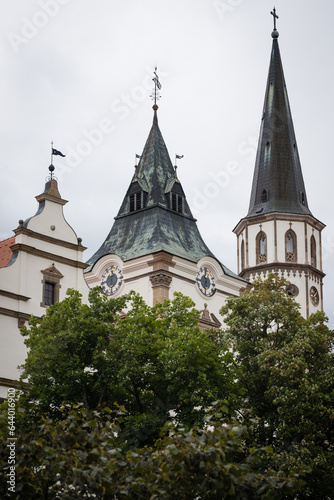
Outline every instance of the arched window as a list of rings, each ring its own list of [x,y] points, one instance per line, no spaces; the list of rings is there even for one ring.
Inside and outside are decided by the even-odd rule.
[[[257,264],[263,263],[267,262],[267,241],[266,234],[262,231],[260,232],[259,232],[256,238],[256,258]]]
[[[314,236],[312,234],[310,242],[311,252],[311,265],[315,267],[317,266],[316,251],[316,241]]]
[[[245,255],[244,240],[242,240],[241,245],[241,269],[242,271],[245,267]]]
[[[297,240],[296,235],[294,231],[290,229],[290,230],[286,232],[285,237],[285,258],[286,262],[296,262],[297,260]]]

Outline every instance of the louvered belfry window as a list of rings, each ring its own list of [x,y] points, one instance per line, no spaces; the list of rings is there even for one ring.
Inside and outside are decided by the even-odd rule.
[[[142,208],[142,192],[140,191],[137,192],[130,195],[130,212],[133,212],[141,209]]]
[[[179,213],[183,213],[183,200],[182,196],[172,192],[171,195],[171,209]]]

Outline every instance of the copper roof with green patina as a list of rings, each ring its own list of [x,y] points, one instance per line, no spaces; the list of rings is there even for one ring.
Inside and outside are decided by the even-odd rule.
[[[203,257],[208,256],[219,262],[225,274],[236,278],[241,279],[217,260],[204,242],[199,232],[196,222],[192,214],[180,182],[177,178],[175,170],[170,159],[168,151],[158,125],[157,114],[155,110],[152,127],[136,170],[113,225],[106,239],[96,253],[88,260],[88,272],[100,258],[108,254],[114,254],[120,257],[124,262],[143,256],[162,251],[196,263]],[[131,211],[130,202],[130,195],[142,192],[143,205],[140,209]],[[182,198],[182,213],[172,209],[170,203],[171,192]]]

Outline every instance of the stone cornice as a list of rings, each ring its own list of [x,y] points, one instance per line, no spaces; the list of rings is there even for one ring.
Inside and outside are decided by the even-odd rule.
[[[0,307],[0,315],[3,315],[12,317],[16,318],[20,320],[28,321],[30,319],[31,315],[32,314],[28,314],[17,311],[11,309]]]
[[[11,246],[12,253],[22,251],[43,258],[59,262],[73,267],[84,269],[89,266],[85,263],[81,262],[48,252],[40,250],[25,244],[18,243]]]
[[[0,295],[3,296],[16,300],[27,301],[31,298],[15,293],[0,289]]]
[[[304,272],[316,275],[321,278],[325,277],[325,273],[321,271],[310,265],[301,264],[295,263],[283,262],[285,263],[279,262],[274,262],[272,263],[267,263],[261,264],[251,267],[246,268],[241,271],[240,276],[246,276],[253,273],[270,272],[275,272],[279,270],[295,271]]]
[[[173,256],[170,254],[166,252],[161,251],[161,252],[154,253],[151,260],[147,261],[148,265],[153,267],[154,270],[163,269],[168,270],[170,266],[171,267],[175,267],[175,263],[173,261]]]
[[[283,221],[308,222],[311,226],[320,231],[326,227],[322,222],[310,215],[306,214],[305,215],[288,213],[273,212],[269,213],[247,218],[242,218],[232,231],[236,234],[240,234],[245,227],[248,226],[262,223],[274,220]]]
[[[36,239],[50,243],[56,245],[82,252],[88,248],[81,245],[68,242],[39,233],[23,227],[19,227],[14,230],[15,236],[22,234]]]
[[[13,388],[15,388],[14,389],[18,387],[20,383],[16,380],[9,379],[1,377],[0,378],[0,385],[4,387]],[[25,384],[23,385],[27,385],[29,384]]]
[[[177,278],[178,279],[194,285],[196,285],[196,279],[191,279],[185,276],[184,276],[168,271],[168,275],[173,278]],[[129,283],[133,281],[137,281],[140,278],[150,277],[152,274],[152,272],[147,272],[129,278],[125,278],[124,281],[125,283]],[[216,288],[216,293],[225,296],[230,296],[234,297],[238,296],[238,294],[224,291],[218,288]],[[251,288],[250,284],[245,283],[245,287],[240,290],[242,291]],[[160,269],[161,272],[165,272],[165,270]]]
[[[61,198],[56,197],[52,195],[45,193],[43,193],[35,197],[36,199],[39,203],[42,201],[46,200],[62,205],[64,205],[69,202],[68,201]]]

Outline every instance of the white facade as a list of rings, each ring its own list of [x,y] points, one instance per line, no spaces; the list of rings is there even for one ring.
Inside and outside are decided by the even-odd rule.
[[[105,271],[114,266],[122,271],[121,283],[116,292],[111,295],[115,297],[128,293],[133,290],[141,295],[148,305],[152,306],[157,301],[162,301],[167,298],[172,299],[174,292],[180,292],[193,300],[197,309],[201,312],[202,317],[201,326],[206,327],[220,326],[223,321],[219,311],[229,296],[239,296],[248,286],[247,282],[225,274],[218,261],[210,257],[202,258],[197,264],[193,262],[162,252],[156,254],[146,255],[142,257],[124,262],[116,255],[106,255],[97,261],[92,270],[84,275],[90,288],[101,285]],[[201,291],[197,279],[200,270],[206,268],[209,272],[215,289],[214,293],[205,294],[205,290]]]
[[[82,262],[82,257],[84,248],[71,227],[66,221],[63,214],[63,207],[67,202],[60,197],[56,180],[51,180],[46,185],[45,192],[35,198],[39,203],[38,213],[24,222],[20,221],[19,225],[15,231],[15,243],[11,247],[13,254],[11,261],[7,266],[0,269],[0,398],[6,398],[7,388],[12,386],[12,381],[18,379],[20,375],[17,367],[25,361],[26,353],[26,348],[19,330],[32,314],[40,319],[46,311],[45,297],[47,286],[54,295],[53,301],[63,300],[69,287],[77,289],[83,294],[83,299],[87,300],[89,290],[83,276],[83,271],[87,265]]]
[[[238,262],[238,271],[241,276],[250,281],[258,277],[264,279],[269,272],[274,272],[287,279],[294,286],[288,290],[300,305],[302,315],[307,318],[310,314],[323,309],[323,274],[322,266],[321,230],[326,226],[310,215],[275,213],[242,219],[233,231],[237,234]]]

